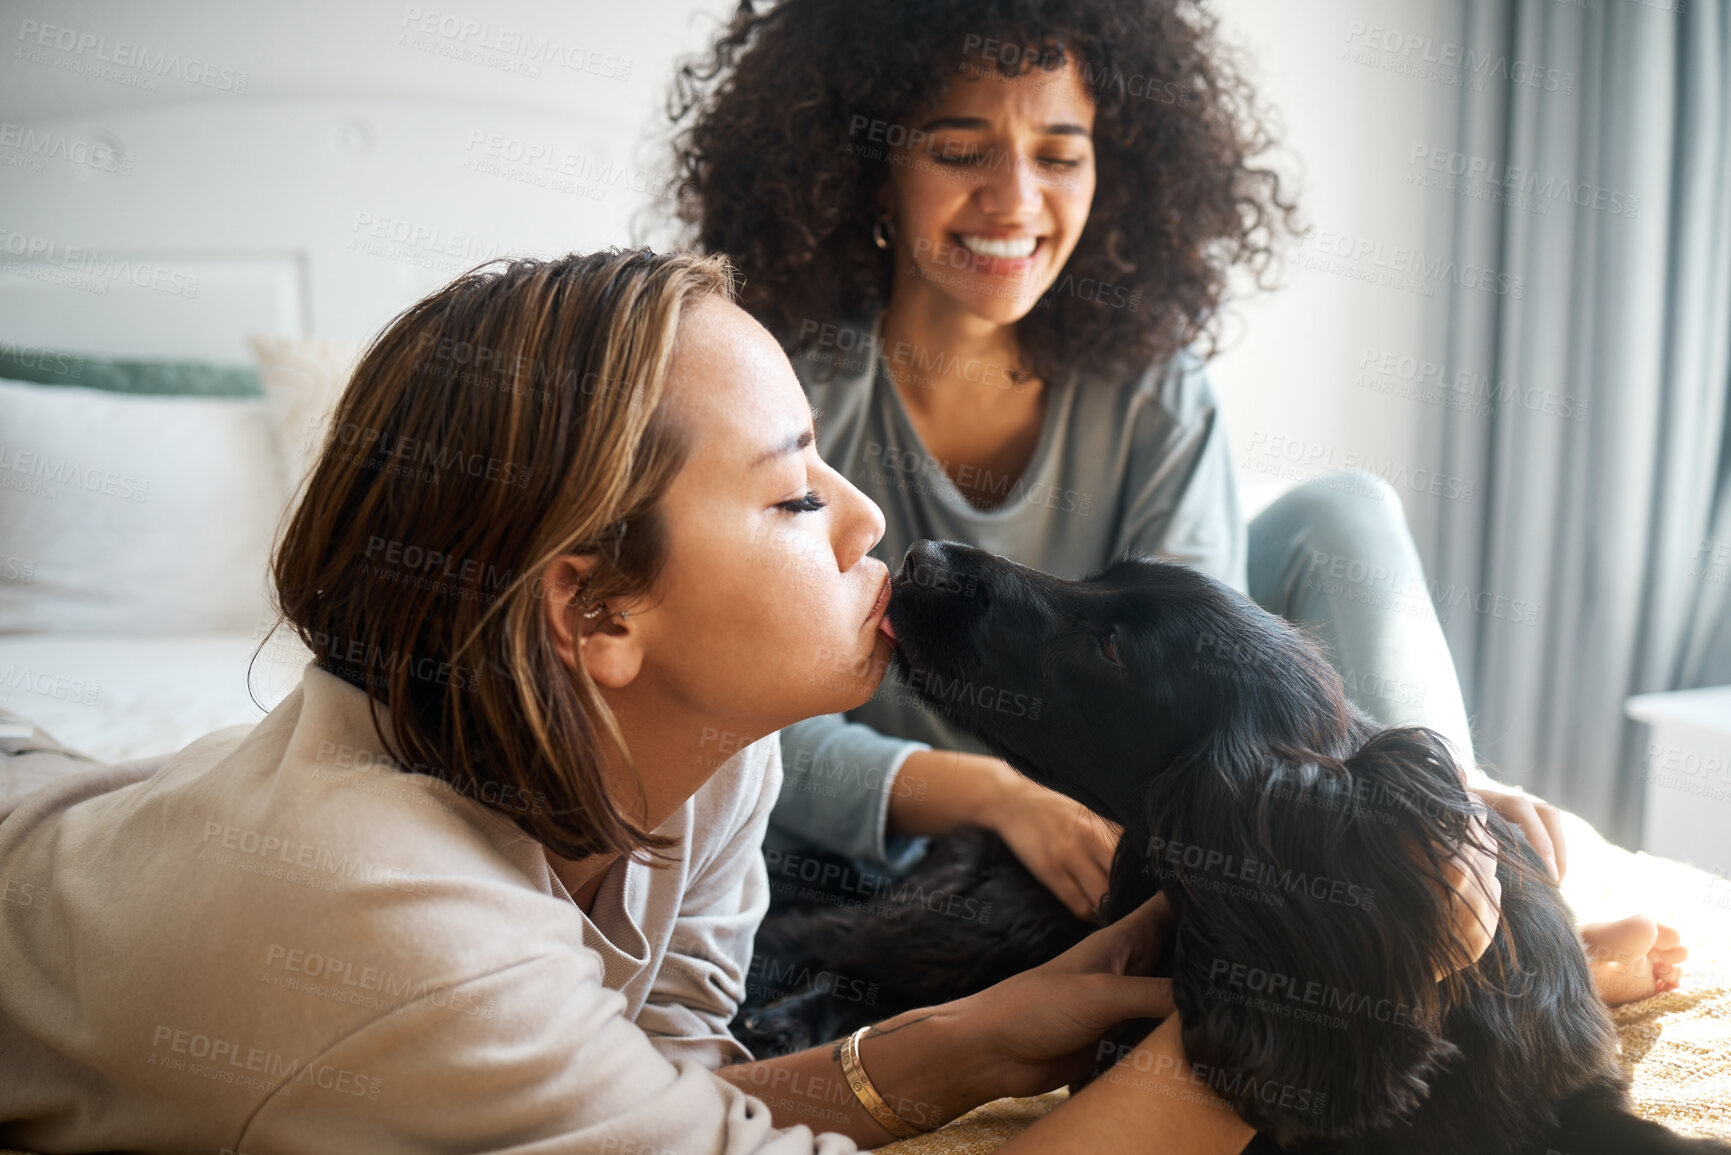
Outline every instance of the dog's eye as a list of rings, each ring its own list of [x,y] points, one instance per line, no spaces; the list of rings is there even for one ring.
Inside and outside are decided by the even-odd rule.
[[[1113,664],[1122,667],[1124,664],[1119,654],[1117,633],[1115,629],[1106,633],[1100,640],[1100,651],[1103,657]]]

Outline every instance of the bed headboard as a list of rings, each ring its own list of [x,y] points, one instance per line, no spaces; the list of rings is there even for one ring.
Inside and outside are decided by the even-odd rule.
[[[305,334],[307,327],[305,304],[310,291],[304,255],[292,253],[250,255],[168,250],[110,249],[98,253],[9,258],[0,281],[0,346],[39,346],[46,349],[135,358],[209,361],[221,364],[245,363],[250,359],[243,338],[250,333]]]
[[[655,149],[603,113],[585,117],[452,100],[246,99],[226,102],[168,105],[25,126],[8,125],[0,144],[0,341],[99,354],[245,363],[250,332],[364,339],[410,302],[460,271],[495,255],[555,253],[618,243],[656,202]]]

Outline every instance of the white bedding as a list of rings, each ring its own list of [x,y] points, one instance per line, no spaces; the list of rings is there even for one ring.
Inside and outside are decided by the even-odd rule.
[[[253,661],[259,638],[242,634],[185,636],[23,635],[0,636],[0,708],[29,720],[68,747],[100,761],[121,761],[171,752],[215,729],[259,720],[296,685],[309,654],[281,630]]]

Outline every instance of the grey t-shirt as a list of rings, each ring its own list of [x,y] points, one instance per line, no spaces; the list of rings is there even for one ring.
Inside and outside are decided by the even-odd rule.
[[[921,442],[889,376],[888,364],[917,364],[909,348],[886,347],[870,326],[841,327],[839,341],[792,359],[816,415],[820,455],[882,508],[887,530],[873,553],[894,570],[912,542],[922,538],[963,541],[1062,577],[1083,577],[1129,552],[1180,561],[1244,590],[1247,545],[1229,447],[1214,392],[1200,360],[1189,352],[1121,381],[1075,379],[1048,385],[1042,432],[1031,460],[1018,479],[977,478],[982,488],[1001,497],[991,510],[973,506]],[[809,844],[847,855],[903,865],[921,850],[923,839],[884,839],[887,807],[902,760],[917,748],[983,751],[979,744],[921,709],[892,675],[867,703],[849,712],[808,719],[782,730],[784,779],[766,844],[774,853]],[[1012,387],[1005,376],[986,367],[960,366],[983,387]]]

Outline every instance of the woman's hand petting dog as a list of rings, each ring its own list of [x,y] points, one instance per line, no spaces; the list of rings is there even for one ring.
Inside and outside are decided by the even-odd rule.
[[[1012,779],[981,816],[981,823],[998,834],[1029,872],[1081,919],[1096,920],[1109,884],[1110,866],[1123,829],[1071,799],[1038,785],[1003,765]]]
[[[1546,864],[1554,881],[1560,882],[1567,867],[1566,852],[1561,813],[1554,805],[1527,794],[1518,787],[1512,787],[1486,780],[1468,786],[1468,790],[1513,826],[1520,830],[1538,855]]]
[[[1096,920],[1098,905],[1109,886],[1110,866],[1122,828],[1073,801],[1026,778],[1001,759],[987,755],[935,749],[914,752],[903,761],[889,805],[889,834],[942,836],[965,824],[985,827],[998,835],[1027,870],[1079,919]]]
[[[1140,1018],[1165,1018],[1175,1013],[1170,979],[1147,976],[1162,954],[1164,934],[1175,920],[1167,897],[1159,894],[1122,919],[1095,932],[1058,957],[950,1005],[978,1029],[984,1053],[980,1060],[992,1068],[990,1083],[1007,1096],[1028,1096],[1082,1079],[1093,1070],[1101,1036],[1123,1021]]]

